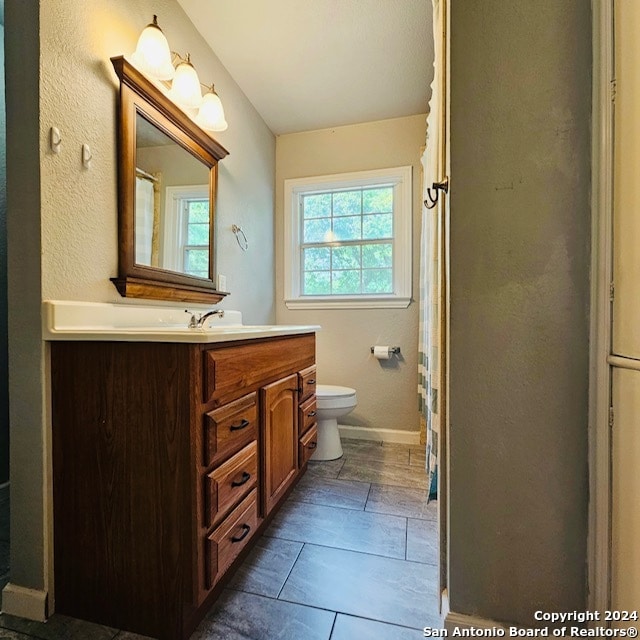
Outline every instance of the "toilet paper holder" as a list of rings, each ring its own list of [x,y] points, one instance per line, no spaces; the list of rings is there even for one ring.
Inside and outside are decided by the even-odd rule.
[[[400,354],[401,350],[400,347],[394,346],[396,347],[389,347],[389,352],[392,354],[396,354],[396,355]],[[374,348],[376,348],[372,346],[371,348],[370,346],[370,351],[373,355],[374,352]]]

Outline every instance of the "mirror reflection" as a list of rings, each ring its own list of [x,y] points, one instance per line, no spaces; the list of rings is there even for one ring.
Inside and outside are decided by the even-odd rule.
[[[136,118],[135,241],[135,264],[160,268],[202,278],[209,278],[211,234],[209,167],[137,112]]]

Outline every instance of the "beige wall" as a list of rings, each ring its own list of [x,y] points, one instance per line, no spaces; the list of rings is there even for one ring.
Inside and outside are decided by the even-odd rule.
[[[420,220],[421,213],[420,198],[421,179],[420,154],[425,141],[426,114],[409,117],[279,136],[276,141],[276,317],[279,323],[318,324],[323,326],[317,337],[318,382],[354,387],[358,394],[358,407],[342,420],[346,424],[383,429],[418,431],[419,427],[417,395],[417,359],[418,307],[415,301],[406,309],[318,310],[288,310],[283,301],[283,192],[285,179],[408,165],[413,165],[413,298],[418,299]],[[394,366],[384,366],[370,355],[370,347],[376,344],[387,344],[401,347],[402,359]]]
[[[17,585],[51,592],[50,474],[46,351],[40,337],[40,300],[57,299],[130,302],[120,298],[109,278],[117,274],[116,102],[117,79],[108,58],[133,52],[140,31],[156,13],[173,50],[190,53],[203,82],[214,82],[225,107],[229,130],[216,136],[231,153],[220,165],[217,257],[218,271],[226,275],[230,294],[223,306],[243,311],[245,322],[262,324],[274,321],[273,193],[275,150],[274,136],[174,0],[49,0],[40,3],[6,0],[8,149],[12,156],[8,179],[9,298],[10,382],[11,403],[12,581]],[[252,245],[245,254],[239,249],[229,228],[233,223],[243,226]],[[55,156],[48,148],[49,127],[58,126],[62,135],[62,152]],[[89,143],[93,154],[92,168],[86,171],[81,164],[81,144]]]

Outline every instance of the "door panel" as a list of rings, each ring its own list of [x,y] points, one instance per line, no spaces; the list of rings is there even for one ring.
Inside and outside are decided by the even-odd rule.
[[[640,372],[627,369],[613,368],[613,396],[614,424],[612,435],[612,610],[637,610],[640,605],[640,474],[638,470],[640,462]],[[628,627],[628,623],[620,626]]]
[[[615,289],[613,308],[613,353],[640,360],[640,296],[638,290],[640,279],[640,178],[638,166],[640,155],[640,77],[638,70],[640,63],[640,4],[635,0],[617,0],[615,4],[615,62],[616,84],[615,110],[614,172],[613,255],[613,278]]]

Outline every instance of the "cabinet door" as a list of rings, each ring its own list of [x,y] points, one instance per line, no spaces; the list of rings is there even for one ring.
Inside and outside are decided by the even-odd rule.
[[[263,429],[264,474],[263,492],[264,516],[268,514],[294,480],[297,472],[298,439],[297,434],[297,375],[291,375],[261,389],[261,406]]]

